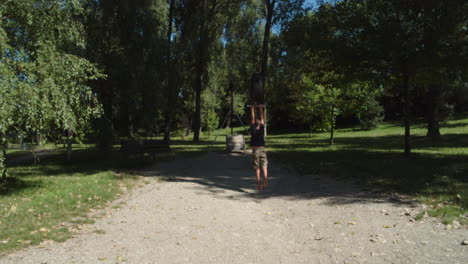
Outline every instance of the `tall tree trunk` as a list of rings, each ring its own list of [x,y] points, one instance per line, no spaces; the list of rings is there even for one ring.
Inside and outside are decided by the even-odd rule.
[[[67,132],[67,161],[71,161],[72,149],[73,133],[74,135],[73,131],[69,130]]]
[[[130,110],[128,116],[128,137],[132,139],[135,138],[134,127],[134,118],[132,112],[132,110]]]
[[[269,44],[270,34],[272,22],[274,7],[276,0],[265,0],[267,11],[267,15],[265,27],[264,32],[263,47],[262,51],[261,72],[262,76],[265,78],[263,84],[264,86],[266,79],[268,62],[269,52]]]
[[[409,81],[409,77],[407,72],[403,72],[403,80],[404,102],[404,113],[405,135],[405,154],[406,156],[410,156],[411,152],[410,137],[410,124],[411,126],[410,119],[410,100]]]
[[[6,138],[6,135],[2,133],[0,133],[0,180],[5,180],[7,176],[7,175],[6,158],[7,160],[6,152],[8,145]]]
[[[267,78],[268,69],[269,46],[270,34],[272,23],[273,14],[274,10],[274,6],[277,0],[265,0],[265,2],[267,10],[267,15],[264,33],[263,44],[262,54],[261,69],[261,74],[263,78],[263,82],[262,83],[263,87],[263,91],[265,91],[266,82]],[[264,117],[264,131],[265,137],[267,134],[267,117],[266,113],[267,113],[266,107],[265,106]]]
[[[331,120],[330,125],[330,135],[329,144],[332,145],[334,144],[334,139],[335,121],[335,110],[333,104],[331,107],[330,115]]]
[[[168,20],[167,43],[166,60],[167,66],[167,81],[166,79],[168,99],[165,112],[165,121],[164,136],[164,140],[169,143],[170,142],[173,118],[174,113],[175,97],[175,91],[173,74],[173,66],[174,68],[172,57],[172,43],[171,39],[173,22],[173,15],[175,0],[169,0],[169,11]]]
[[[200,7],[202,13],[200,17],[199,34],[200,39],[198,44],[197,71],[197,75],[195,85],[195,112],[193,128],[194,132],[193,142],[199,142],[200,133],[201,127],[201,93],[204,87],[206,80],[207,74],[206,67],[207,69],[208,59],[209,39],[208,25],[209,19],[206,14],[207,2],[206,0],[203,0]]]
[[[195,105],[194,128],[194,136],[193,141],[195,142],[199,142],[200,131],[201,127],[201,92],[204,80],[203,79],[203,73],[198,72],[196,81],[195,86],[195,90],[196,96],[195,101]]]
[[[105,82],[101,82],[101,101],[103,105],[103,110],[104,112],[102,117],[97,121],[98,131],[98,140],[97,144],[99,149],[102,151],[108,151],[112,149],[114,131],[113,124],[113,99],[112,86],[108,84],[107,86]]]
[[[435,76],[439,75],[438,71],[434,70],[434,66],[433,63],[437,61],[438,53],[436,49],[436,44],[438,41],[439,35],[434,25],[427,22],[435,19],[437,22],[435,11],[435,7],[438,1],[422,1],[423,6],[423,10],[422,14],[424,18],[423,29],[423,51],[425,59],[425,66],[427,69],[431,69],[431,75]],[[442,94],[441,89],[442,87],[436,84],[429,84],[428,87],[426,116],[427,118],[427,136],[432,137],[436,137],[440,136],[439,125],[439,110],[442,103]]]

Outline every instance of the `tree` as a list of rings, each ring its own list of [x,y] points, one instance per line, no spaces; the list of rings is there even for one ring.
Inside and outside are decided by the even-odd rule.
[[[102,149],[110,149],[114,136],[137,137],[142,135],[151,136],[163,122],[162,117],[169,97],[163,88],[167,83],[167,62],[166,38],[168,32],[166,16],[168,9],[164,0],[149,1],[145,0],[116,2],[111,0],[95,1],[88,0],[84,4],[87,16],[85,18],[88,43],[86,53],[88,59],[100,65],[108,77],[95,83],[95,91],[99,96],[104,108],[104,115],[96,124],[99,136],[98,146]]]
[[[198,10],[197,19],[195,20],[197,24],[197,31],[198,35],[192,41],[195,48],[196,56],[196,70],[194,87],[195,95],[194,137],[193,140],[198,143],[199,137],[201,125],[201,94],[207,84],[209,79],[208,70],[208,66],[212,56],[210,49],[213,45],[215,41],[221,37],[224,22],[229,17],[238,12],[240,5],[239,1],[205,0],[199,1],[198,5],[189,7],[191,11]]]
[[[95,80],[103,77],[98,68],[81,56],[86,42],[82,29],[82,25],[75,18],[84,12],[76,1],[47,2],[40,2],[32,0],[6,1],[0,10],[0,34],[1,70],[4,77],[0,83],[2,109],[0,111],[0,133],[1,145],[3,154],[0,163],[2,178],[6,177],[5,157],[7,144],[6,139],[6,133],[37,134],[55,141],[61,141],[63,133],[67,132],[69,139],[69,148],[71,152],[71,139],[87,130],[92,118],[99,116],[101,107],[88,84],[91,80]]]
[[[351,83],[357,80],[364,81],[368,80],[378,82],[388,88],[398,85],[403,104],[403,109],[405,124],[405,152],[407,156],[411,153],[410,142],[410,131],[412,98],[413,88],[420,84],[419,72],[425,67],[423,62],[427,57],[427,45],[424,45],[424,29],[429,16],[423,15],[424,5],[419,1],[409,2],[383,1],[344,1],[331,4],[323,4],[313,13],[302,21],[298,21],[298,26],[309,27],[309,32],[304,34],[304,40],[310,46],[305,48],[312,54],[323,56],[329,61],[335,70],[346,75],[346,81]],[[451,8],[461,7],[460,1]],[[434,50],[443,51],[443,49],[438,48]],[[440,69],[440,67],[432,67],[432,69]]]

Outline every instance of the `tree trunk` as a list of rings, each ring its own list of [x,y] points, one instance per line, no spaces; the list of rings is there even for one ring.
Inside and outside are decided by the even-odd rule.
[[[203,89],[204,85],[206,81],[207,74],[206,70],[208,62],[208,57],[209,41],[207,19],[205,11],[207,6],[206,0],[203,0],[201,6],[202,13],[201,16],[199,28],[199,35],[200,39],[198,44],[197,73],[196,81],[195,86],[195,105],[194,128],[193,126],[194,133],[193,142],[199,142],[200,133],[201,127],[201,93]]]
[[[203,74],[199,73],[196,80],[195,89],[196,96],[195,107],[194,128],[193,127],[194,132],[194,136],[193,141],[195,142],[199,142],[200,131],[201,127],[201,94],[203,79]]]
[[[36,132],[35,137],[35,142],[37,146],[38,144],[38,146],[42,144],[42,138],[40,132]]]
[[[132,112],[131,114],[132,110],[129,110],[128,119],[128,137],[132,139],[136,138],[135,137],[134,128],[134,120]]]
[[[334,134],[335,122],[335,118],[334,114],[335,110],[333,104],[331,107],[331,113],[330,111],[331,116],[329,117],[331,117],[331,121],[330,124],[331,122],[330,133],[330,137],[329,144],[332,145],[334,144]]]
[[[3,134],[0,134],[0,180],[5,180],[7,176],[7,175],[6,158],[7,160],[6,152],[8,145],[6,138],[7,137]]]
[[[100,89],[101,91],[100,96],[100,100],[103,106],[103,115],[96,122],[97,129],[98,133],[97,137],[97,147],[102,151],[109,151],[112,149],[114,132],[113,119],[114,119],[113,110],[113,89],[111,84],[108,84],[108,82],[100,81]]]
[[[278,0],[266,0],[265,2],[267,10],[267,15],[264,33],[263,46],[262,53],[261,70],[261,74],[263,78],[263,83],[262,81],[263,89],[265,92],[266,80],[267,80],[269,49],[269,44],[270,34],[275,2]],[[264,135],[267,136],[267,112],[266,107],[265,105],[264,118]]]
[[[436,48],[439,36],[440,37],[433,25],[427,22],[436,19],[434,12],[437,1],[422,1],[423,6],[423,10],[422,14],[424,18],[423,29],[423,52],[425,59],[425,65],[427,69],[432,69],[436,68],[431,64],[435,61],[437,61],[438,53]],[[427,96],[427,107],[426,112],[427,122],[427,136],[432,137],[440,137],[439,124],[439,111],[442,99],[441,87],[435,84],[429,84],[428,86],[429,90]],[[440,74],[435,70],[431,70],[431,75],[436,76]]]
[[[429,88],[428,98],[427,103],[427,134],[428,137],[439,137],[440,135],[439,122],[439,113],[441,102],[442,97],[440,89],[438,87],[431,85]]]
[[[166,56],[167,70],[167,89],[168,99],[166,107],[165,121],[164,136],[164,140],[168,143],[170,142],[172,126],[173,114],[174,116],[175,95],[174,97],[175,92],[174,81],[172,72],[174,67],[172,57],[172,43],[171,39],[172,31],[173,19],[173,15],[175,0],[169,0],[169,11],[168,20],[167,43],[167,52]]]
[[[71,161],[72,151],[73,132],[69,130],[68,129],[67,138],[67,161]]]
[[[158,137],[160,136],[160,129],[159,122],[157,122],[155,123],[154,132],[155,136]]]
[[[267,71],[268,60],[269,50],[269,43],[271,27],[273,15],[274,7],[276,0],[266,0],[267,15],[264,33],[263,45],[262,56],[261,69],[261,73],[264,78],[263,86],[264,85],[265,86]]]
[[[410,139],[410,124],[411,126],[410,119],[410,98],[409,83],[409,79],[408,75],[405,71],[403,74],[403,81],[404,101],[404,109],[405,137],[405,154],[406,156],[410,156],[411,152]]]

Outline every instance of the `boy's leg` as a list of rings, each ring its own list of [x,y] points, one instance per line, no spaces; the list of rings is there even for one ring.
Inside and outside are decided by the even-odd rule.
[[[261,172],[260,167],[260,160],[258,155],[258,151],[257,150],[253,150],[252,153],[252,161],[255,172],[255,174],[257,182],[257,189],[260,190],[261,190],[261,183],[260,176]]]
[[[268,184],[268,176],[267,165],[268,167],[267,153],[265,149],[263,149],[260,156],[260,163],[261,169],[263,176],[264,181],[263,182],[263,188],[266,188]]]
[[[260,177],[261,172],[259,168],[256,168],[255,171],[256,173],[257,187],[258,190],[261,190],[262,186],[261,182]]]
[[[268,176],[267,167],[263,167],[261,168],[263,175],[264,180],[263,183],[263,188],[266,188],[268,185]]]

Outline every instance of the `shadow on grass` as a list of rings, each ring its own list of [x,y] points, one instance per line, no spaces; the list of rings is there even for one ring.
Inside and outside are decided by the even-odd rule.
[[[466,127],[468,132],[468,122],[460,122],[458,123],[447,124],[443,124],[442,123],[441,128],[453,128]]]
[[[40,161],[34,165],[32,154],[28,153],[20,157],[20,162],[11,162],[8,167],[8,172],[9,176],[6,181],[0,182],[0,195],[7,195],[21,191],[26,189],[42,187],[43,177],[51,177],[58,176],[65,177],[80,174],[81,178],[105,171],[113,171],[117,173],[136,174],[139,170],[156,162],[170,160],[180,156],[181,157],[195,155],[206,150],[195,146],[207,146],[206,142],[196,144],[192,144],[193,147],[186,150],[180,148],[173,151],[167,151],[151,155],[132,155],[127,159],[123,159],[119,147],[114,147],[111,151],[103,152],[96,149],[74,150],[72,153],[72,161],[67,161],[65,152],[55,152],[40,156]],[[215,143],[214,148],[218,147]],[[178,142],[174,145],[182,143]]]
[[[0,195],[2,196],[6,196],[11,194],[20,192],[27,189],[37,189],[42,187],[43,185],[41,180],[32,180],[26,181],[22,179],[16,178],[7,178],[7,179],[0,181]]]

